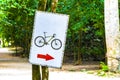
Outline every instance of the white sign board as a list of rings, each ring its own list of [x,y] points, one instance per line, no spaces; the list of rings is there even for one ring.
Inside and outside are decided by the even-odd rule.
[[[65,45],[66,39],[66,34],[68,25],[69,17],[68,15],[54,13],[50,13],[46,12],[36,11],[35,19],[34,24],[32,39],[30,53],[29,59],[30,63],[44,66],[60,68],[62,65],[63,58]]]

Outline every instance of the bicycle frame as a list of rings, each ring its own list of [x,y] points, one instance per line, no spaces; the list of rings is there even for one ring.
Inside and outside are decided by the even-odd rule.
[[[48,32],[44,32],[45,44],[47,44],[54,38],[56,34],[54,34],[51,36],[46,36],[46,33]],[[46,38],[50,38],[47,42]]]

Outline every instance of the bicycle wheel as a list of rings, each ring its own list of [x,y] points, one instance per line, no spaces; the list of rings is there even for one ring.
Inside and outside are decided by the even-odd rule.
[[[41,36],[37,36],[34,41],[34,44],[38,47],[43,47],[45,43],[45,39]]]
[[[55,40],[52,40],[51,45],[52,48],[56,50],[58,50],[62,47],[62,43],[61,40],[57,39],[53,39]]]

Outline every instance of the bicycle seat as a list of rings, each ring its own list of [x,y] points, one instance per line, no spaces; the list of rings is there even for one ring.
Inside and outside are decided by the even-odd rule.
[[[48,32],[44,32],[44,34],[46,33]]]
[[[54,37],[57,35],[54,33],[53,36]]]

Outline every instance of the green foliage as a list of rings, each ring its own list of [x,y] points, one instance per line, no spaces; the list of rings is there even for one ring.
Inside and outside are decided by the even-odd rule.
[[[31,36],[32,32],[32,28],[33,24],[34,16],[35,9],[37,8],[37,2],[38,4],[37,0],[31,0],[33,1],[27,0],[22,1],[20,0],[0,0],[0,2],[3,4],[0,4],[1,8],[0,15],[1,24],[0,22],[0,30],[1,30],[0,34],[3,39],[8,42],[11,42],[13,46],[20,46],[24,48],[26,54],[26,51],[28,54],[29,49],[28,51],[30,44]]]
[[[81,54],[87,56],[85,57],[91,56],[95,56],[93,57],[98,58],[101,54],[101,56],[104,55],[104,45],[105,47],[104,40],[104,8],[103,6],[104,0],[93,0],[95,1],[89,0],[91,1],[85,0],[81,0],[83,1],[77,0],[59,0],[56,12],[65,14],[69,14],[70,16],[69,26],[67,39],[66,48],[66,52],[71,53],[76,53],[75,49],[81,49],[79,50]],[[25,1],[19,0],[0,0],[0,37],[2,37],[4,41],[11,42],[13,46],[19,46],[23,47],[26,52],[24,53],[28,53],[29,49],[32,31],[33,22],[34,18],[34,13],[36,9],[38,4],[38,0],[23,0]],[[48,0],[47,7],[47,11],[50,11],[51,0]]]
[[[109,70],[108,66],[103,62],[100,62],[100,66],[102,71],[106,71],[105,72]]]
[[[100,69],[97,73],[98,76],[106,76],[106,72],[105,72],[101,70]]]
[[[97,75],[100,76],[106,77],[107,76],[113,76],[113,73],[109,72],[109,68],[108,67],[104,62],[100,62],[100,66],[101,70],[97,71]]]
[[[79,1],[81,0],[70,0],[72,1],[66,0],[59,0],[57,11],[58,13],[62,13],[69,14],[70,16],[69,26],[67,40],[69,42],[65,43],[67,44],[66,48],[66,52],[71,53],[73,53],[75,49],[73,48],[78,47],[79,47],[80,51],[81,54],[87,58],[88,57],[93,57],[97,59],[99,56],[103,57],[105,52],[104,45],[105,47],[104,39],[105,41],[104,34],[104,0],[97,0],[91,1],[85,0]]]

